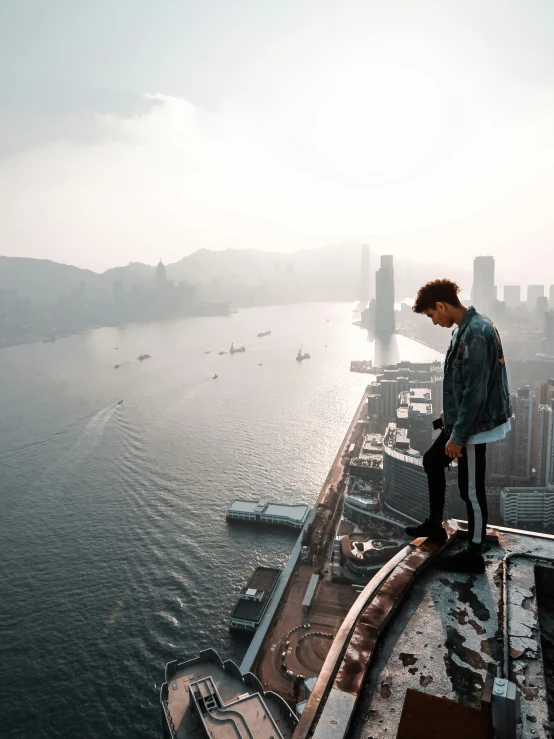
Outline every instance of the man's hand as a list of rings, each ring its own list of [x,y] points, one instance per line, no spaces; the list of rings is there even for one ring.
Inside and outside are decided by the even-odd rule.
[[[445,447],[445,453],[449,458],[454,459],[462,457],[462,452],[463,446],[456,444],[449,439]]]
[[[440,417],[443,424],[444,426],[444,413],[445,412],[441,411]]]

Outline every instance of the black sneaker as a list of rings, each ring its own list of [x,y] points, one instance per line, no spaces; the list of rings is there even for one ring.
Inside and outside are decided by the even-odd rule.
[[[447,533],[442,525],[436,524],[427,519],[424,522],[418,525],[410,525],[405,528],[405,533],[409,536],[415,538],[425,537],[434,542],[445,542],[448,537]]]
[[[480,574],[484,572],[485,568],[485,562],[481,553],[477,552],[472,552],[464,549],[453,555],[440,558],[436,563],[436,567],[444,571]]]

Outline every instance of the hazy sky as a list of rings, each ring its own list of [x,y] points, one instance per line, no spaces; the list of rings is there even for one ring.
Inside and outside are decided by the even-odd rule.
[[[554,2],[550,0],[333,0],[47,0],[4,0],[0,5],[0,254],[49,258],[99,270],[130,261],[173,261],[199,248],[259,248],[284,252],[350,238],[369,242],[375,250],[413,259],[469,263],[477,253],[496,256],[499,281],[554,283]]]

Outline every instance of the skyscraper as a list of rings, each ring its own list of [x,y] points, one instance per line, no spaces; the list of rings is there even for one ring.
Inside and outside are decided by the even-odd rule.
[[[544,297],[544,285],[529,285],[527,289],[527,306],[529,310],[534,311],[537,305],[537,299],[540,297]]]
[[[381,255],[381,267],[376,273],[376,312],[375,331],[381,333],[393,333],[395,329],[394,304],[394,268],[392,255]]]
[[[370,253],[368,244],[363,244],[362,248],[361,271],[359,300],[367,304],[370,298]]]
[[[551,406],[540,404],[538,408],[537,420],[538,424],[538,441],[536,465],[536,481],[537,485],[543,487],[548,485],[553,481],[554,443],[554,411]]]
[[[554,285],[550,285],[549,290],[549,306],[551,310],[554,310]]]
[[[496,288],[494,284],[495,259],[490,256],[479,256],[474,259],[474,263],[473,284],[471,294],[471,301],[478,311],[485,314],[490,314],[496,299]]]
[[[515,415],[515,433],[513,459],[513,478],[514,484],[523,484],[528,482],[531,477],[533,413],[533,405],[534,397],[529,391],[529,386],[525,386],[517,390],[514,409]]]
[[[510,308],[517,307],[521,302],[521,285],[506,285],[504,288],[504,301],[509,309]]]

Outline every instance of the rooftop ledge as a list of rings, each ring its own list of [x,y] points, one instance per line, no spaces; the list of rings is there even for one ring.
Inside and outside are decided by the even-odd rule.
[[[535,582],[535,566],[554,566],[554,536],[499,527],[487,530],[486,572],[482,575],[454,574],[431,567],[436,557],[465,538],[467,525],[464,521],[450,520],[444,524],[450,538],[442,545],[419,539],[406,546],[381,569],[365,587],[351,609],[336,636],[294,733],[294,739],[342,737],[380,739],[405,736],[401,724],[411,721],[410,738],[450,735],[450,739],[459,737],[451,708],[460,709],[482,729],[473,733],[474,739],[492,736],[490,690],[494,674],[515,681],[521,698],[521,739],[551,735],[543,730],[550,725]],[[442,710],[428,709],[419,734],[413,722],[414,705],[426,706],[429,700],[436,701]],[[416,690],[422,698],[418,704]]]

